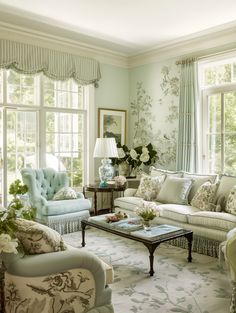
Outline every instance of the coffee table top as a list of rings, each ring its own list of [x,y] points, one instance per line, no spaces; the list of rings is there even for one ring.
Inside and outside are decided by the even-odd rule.
[[[193,231],[183,229],[179,227],[163,224],[165,225],[156,225],[152,227],[148,231],[143,229],[142,221],[139,217],[126,218],[116,222],[108,223],[106,218],[115,214],[105,214],[100,216],[91,217],[87,220],[82,221],[83,224],[92,226],[96,228],[128,238],[143,242],[151,243],[162,242],[177,238],[189,234]]]

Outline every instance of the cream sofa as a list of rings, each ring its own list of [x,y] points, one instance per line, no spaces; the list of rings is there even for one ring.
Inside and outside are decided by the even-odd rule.
[[[167,171],[151,168],[150,174],[151,178],[160,175],[165,175],[165,177],[172,177],[191,178],[193,182],[188,194],[187,204],[177,204],[173,201],[168,203],[168,198],[174,198],[170,196],[176,191],[168,190],[165,203],[156,201],[160,213],[159,217],[155,218],[153,221],[154,224],[169,224],[192,230],[194,235],[193,246],[193,251],[216,257],[218,257],[219,251],[219,244],[226,240],[228,232],[236,226],[236,215],[224,211],[225,210],[227,199],[232,187],[236,185],[236,177],[223,175],[219,178],[215,175],[204,175],[181,172],[175,172]],[[200,186],[207,181],[215,182],[218,181],[216,192],[212,202],[213,209],[219,210],[219,206],[221,208],[221,212],[205,210],[201,210],[189,204],[193,198]],[[114,202],[115,206],[115,211],[122,211],[131,216],[135,216],[135,208],[139,206],[143,199],[140,197],[136,196],[137,189],[131,188],[125,189],[124,197],[116,198]],[[175,240],[174,244],[179,246],[186,247],[186,243],[184,239],[179,240]],[[160,194],[164,186],[164,182],[160,192]]]

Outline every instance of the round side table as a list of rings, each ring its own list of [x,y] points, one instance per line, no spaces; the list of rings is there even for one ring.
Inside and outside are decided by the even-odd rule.
[[[111,193],[111,205],[110,212],[114,211],[113,210],[114,205],[113,200],[113,192],[115,191],[122,192],[126,189],[125,185],[119,186],[111,184],[106,187],[99,187],[99,184],[91,184],[83,186],[83,191],[84,197],[86,197],[85,194],[87,191],[95,193],[94,194],[94,214],[96,215],[98,214],[97,209],[97,193],[100,192],[107,192]]]

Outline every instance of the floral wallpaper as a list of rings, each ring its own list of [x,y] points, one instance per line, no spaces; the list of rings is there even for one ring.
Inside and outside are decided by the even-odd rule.
[[[178,125],[178,112],[179,90],[179,70],[174,61],[173,60],[166,64],[155,64],[151,66],[147,65],[145,69],[143,68],[136,69],[133,74],[133,78],[136,77],[136,85],[133,84],[133,89],[132,98],[130,106],[131,124],[132,122],[130,141],[133,146],[149,144],[147,143],[151,142],[158,153],[158,160],[156,164],[159,167],[169,169],[175,169],[176,165],[176,152]]]

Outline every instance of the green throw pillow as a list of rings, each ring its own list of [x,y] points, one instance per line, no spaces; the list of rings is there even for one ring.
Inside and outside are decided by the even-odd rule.
[[[215,197],[216,192],[219,185],[219,183],[213,184],[212,183],[208,181],[201,185],[198,189],[191,202],[191,205],[201,210],[213,211],[220,210],[215,208],[214,209],[213,205]]]
[[[188,204],[188,195],[191,188],[193,182],[192,179],[176,177],[172,176],[167,176],[165,181],[164,182],[157,198],[157,201],[163,203],[184,204]]]

